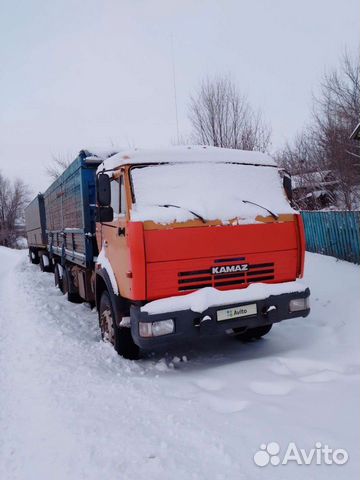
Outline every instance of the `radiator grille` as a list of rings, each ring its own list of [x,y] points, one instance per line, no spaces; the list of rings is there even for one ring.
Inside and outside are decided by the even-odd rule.
[[[260,264],[249,264],[247,271],[228,273],[212,274],[212,267],[205,269],[181,272],[178,273],[178,288],[179,292],[187,292],[206,287],[214,287],[219,289],[226,288],[230,286],[237,287],[243,287],[251,283],[271,281],[275,279],[275,268],[274,263],[264,263]],[[227,265],[232,266],[228,259],[221,259],[213,261],[216,266],[220,263],[225,266]],[[234,260],[231,258],[230,262]]]

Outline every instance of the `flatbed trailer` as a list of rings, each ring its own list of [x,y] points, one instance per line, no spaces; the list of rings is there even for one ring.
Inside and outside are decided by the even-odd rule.
[[[31,202],[27,207],[25,211],[25,218],[27,239],[29,247],[29,256],[33,264],[40,264],[42,254],[47,254],[47,244],[46,223],[46,219],[43,194],[39,193]]]

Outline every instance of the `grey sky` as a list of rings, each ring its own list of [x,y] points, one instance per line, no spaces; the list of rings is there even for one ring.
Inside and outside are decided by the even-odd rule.
[[[45,189],[50,182],[43,170],[53,154],[74,156],[80,148],[94,145],[106,148],[110,144],[129,146],[156,146],[169,144],[176,135],[171,57],[171,34],[173,36],[180,128],[182,135],[189,132],[186,110],[189,95],[206,75],[230,74],[255,107],[260,107],[273,129],[273,150],[292,137],[308,119],[311,105],[311,92],[317,87],[324,69],[336,65],[345,46],[355,52],[359,44],[359,0],[303,0],[299,2],[288,0],[128,0],[44,0],[0,1],[0,170],[10,177],[21,176],[35,192]]]

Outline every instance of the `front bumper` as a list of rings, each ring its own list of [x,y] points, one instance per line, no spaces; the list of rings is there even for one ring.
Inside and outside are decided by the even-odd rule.
[[[271,295],[264,299],[226,305],[213,306],[200,313],[195,312],[191,310],[174,311],[160,314],[149,314],[146,312],[142,312],[138,306],[131,306],[130,317],[131,315],[131,330],[134,341],[140,348],[149,349],[167,345],[171,343],[195,339],[202,336],[215,335],[221,334],[230,329],[239,328],[254,328],[270,324],[277,323],[283,320],[300,317],[305,317],[309,315],[310,309],[293,312],[289,312],[289,304],[290,300],[300,298],[306,298],[310,296],[310,291],[308,287],[304,291],[300,292],[286,293],[278,295]],[[141,337],[139,333],[139,322],[153,322],[172,318],[175,323],[175,328],[174,333],[156,337]],[[257,313],[253,315],[249,316],[220,321],[217,320],[217,312],[228,308],[245,307],[256,303],[257,309]]]

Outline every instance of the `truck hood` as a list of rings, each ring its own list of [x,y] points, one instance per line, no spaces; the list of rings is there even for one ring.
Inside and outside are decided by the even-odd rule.
[[[146,296],[148,300],[186,293],[209,286],[221,289],[245,288],[249,283],[260,282],[276,283],[295,280],[300,275],[303,251],[299,229],[298,215],[291,215],[288,221],[263,223],[247,225],[209,226],[186,228],[175,228],[144,230],[144,247],[146,271]]]

